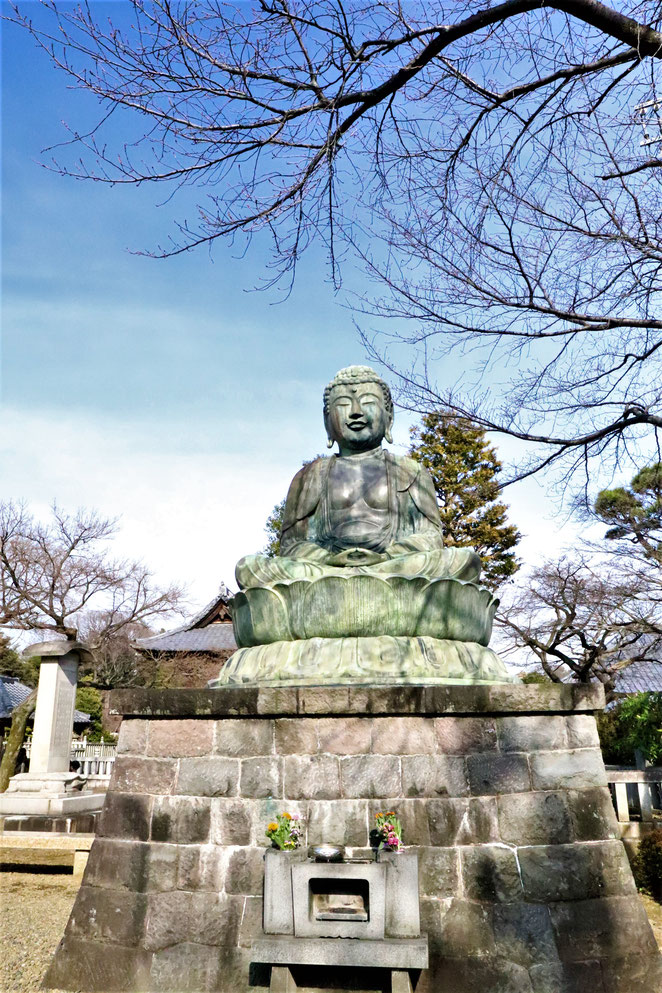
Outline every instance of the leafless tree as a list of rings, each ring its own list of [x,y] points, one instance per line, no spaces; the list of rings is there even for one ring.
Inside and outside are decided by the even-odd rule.
[[[503,655],[521,658],[523,652],[533,654],[548,677],[555,682],[574,680],[584,683],[597,680],[603,684],[609,700],[613,690],[616,673],[633,662],[659,658],[662,647],[662,586],[658,578],[657,589],[651,596],[650,577],[636,570],[605,568],[580,557],[545,563],[520,579],[506,595],[497,615],[497,624],[502,639]]]
[[[73,640],[85,634],[90,636],[92,649],[99,649],[104,642],[154,617],[165,617],[181,610],[183,591],[175,586],[164,588],[157,586],[146,567],[137,562],[111,559],[107,544],[116,531],[116,521],[102,518],[95,513],[80,510],[74,514],[66,514],[54,504],[50,521],[44,523],[34,518],[22,504],[0,502],[0,627],[39,631]]]
[[[661,425],[658,353],[662,342],[662,316],[657,305],[662,260],[660,144],[639,148],[633,113],[643,102],[655,109],[662,44],[660,0],[629,0],[615,9],[593,0],[487,0],[480,10],[469,1],[265,0],[234,6],[215,0],[131,2],[130,19],[118,26],[97,21],[90,5],[67,8],[46,0],[53,26],[30,22],[30,6],[15,15],[73,81],[98,96],[102,110],[99,126],[70,138],[84,159],[54,163],[62,172],[107,183],[159,183],[173,191],[193,183],[204,189],[197,225],[182,222],[178,237],[158,251],[165,256],[205,243],[267,231],[273,237],[275,276],[291,275],[303,251],[317,238],[327,246],[335,280],[345,251],[356,252],[375,281],[374,293],[353,302],[365,315],[360,329],[369,351],[400,376],[402,404],[423,413],[445,405],[489,428],[535,444],[540,454],[511,473],[515,479],[553,463],[567,472],[621,462],[642,441],[649,445]],[[120,148],[105,144],[104,124],[125,110],[127,140]],[[141,119],[136,139],[130,113]]]

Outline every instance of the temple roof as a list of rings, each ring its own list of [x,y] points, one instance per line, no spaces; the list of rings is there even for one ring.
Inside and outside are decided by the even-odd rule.
[[[233,594],[222,583],[218,594],[198,613],[184,625],[176,629],[145,638],[137,639],[132,645],[140,651],[210,653],[233,651],[238,647],[235,642],[228,603]]]
[[[649,691],[662,692],[662,661],[640,661],[630,664],[616,675],[614,691],[618,694],[631,694]]]
[[[9,719],[14,708],[24,701],[32,691],[32,688],[22,683],[15,677],[0,675],[0,719]],[[90,715],[75,709],[74,714],[74,723],[89,723],[90,719]]]

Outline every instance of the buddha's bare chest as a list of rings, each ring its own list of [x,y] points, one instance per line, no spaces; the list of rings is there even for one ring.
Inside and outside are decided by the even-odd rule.
[[[331,511],[346,510],[363,506],[379,511],[388,510],[388,488],[385,464],[380,460],[356,462],[346,459],[337,459],[331,470],[328,483],[328,501]]]

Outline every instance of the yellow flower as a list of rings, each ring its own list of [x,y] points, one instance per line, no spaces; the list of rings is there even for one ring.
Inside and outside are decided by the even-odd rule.
[[[278,829],[278,825],[276,823],[272,822],[267,826],[267,831],[275,831]]]
[[[282,816],[286,819],[289,820],[293,819],[292,818],[292,815],[287,812],[284,812]]]
[[[380,818],[384,816],[382,812],[379,812],[375,814],[375,818]]]

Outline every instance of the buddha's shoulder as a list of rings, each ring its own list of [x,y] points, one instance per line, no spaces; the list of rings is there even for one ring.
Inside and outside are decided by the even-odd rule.
[[[330,461],[330,457],[320,456],[310,461],[305,463],[294,476],[290,485],[290,493],[293,495],[305,491],[316,488],[321,485],[321,481],[324,477]]]
[[[409,488],[420,476],[423,469],[420,463],[409,457],[400,455],[390,454],[389,457],[395,468],[398,479],[398,488],[403,489]]]

